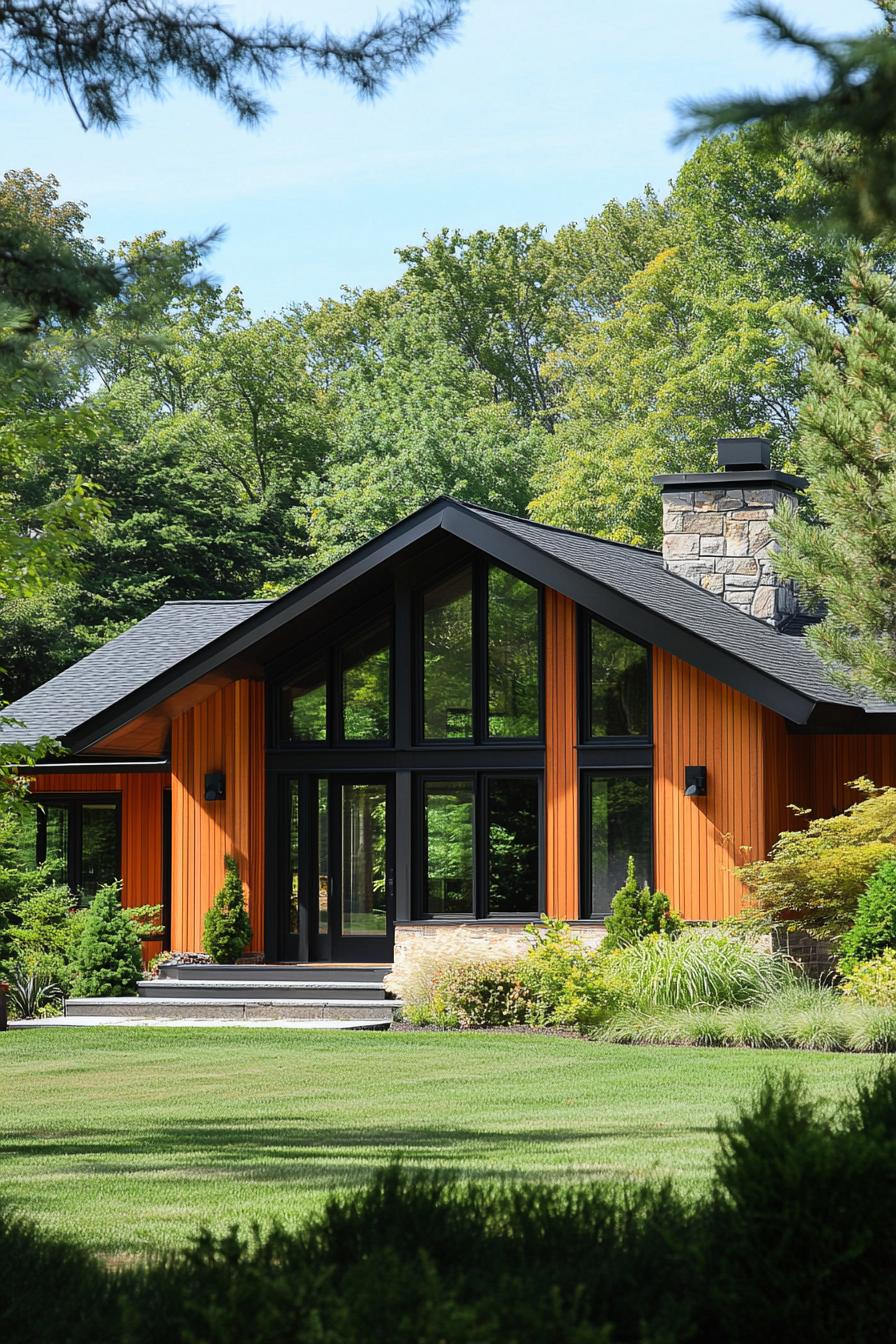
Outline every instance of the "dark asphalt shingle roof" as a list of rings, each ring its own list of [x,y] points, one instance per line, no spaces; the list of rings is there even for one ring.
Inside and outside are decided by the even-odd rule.
[[[473,512],[547,554],[684,627],[692,633],[811,698],[831,705],[860,706],[869,712],[893,712],[896,707],[870,695],[860,702],[830,680],[821,661],[803,641],[806,622],[796,623],[788,634],[740,611],[717,596],[664,569],[661,554],[535,523],[470,505]]]
[[[46,735],[60,738],[183,660],[269,605],[263,601],[215,601],[207,602],[169,602],[114,639],[0,712],[24,723],[27,728],[0,727],[0,743],[20,741],[31,743]]]

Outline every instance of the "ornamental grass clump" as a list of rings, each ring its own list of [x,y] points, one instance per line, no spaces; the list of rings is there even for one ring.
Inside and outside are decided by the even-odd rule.
[[[677,937],[657,935],[606,954],[613,967],[614,978],[624,985],[628,1002],[643,1009],[709,1007],[755,1004],[794,982],[795,972],[790,962],[779,953],[765,950],[752,940],[734,937],[719,930],[690,928]]]
[[[224,855],[225,875],[224,884],[215,897],[212,907],[207,911],[204,922],[203,941],[204,950],[217,963],[233,963],[243,953],[251,938],[251,925],[245,905],[244,892],[237,862],[231,855]]]

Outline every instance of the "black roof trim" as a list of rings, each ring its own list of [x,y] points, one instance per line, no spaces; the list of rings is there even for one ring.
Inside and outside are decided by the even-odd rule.
[[[670,652],[774,710],[793,723],[807,723],[820,699],[759,668],[635,597],[628,595],[541,548],[532,537],[521,537],[501,525],[500,519],[519,524],[536,534],[541,526],[441,497],[225,633],[68,734],[64,741],[80,753],[154,705],[249,650],[259,641],[421,539],[441,529],[569,597],[593,613]],[[567,535],[604,546],[609,544],[571,531]],[[656,554],[636,548],[624,548],[646,558]],[[563,529],[543,528],[546,534],[557,536]]]
[[[82,724],[63,739],[66,745],[78,751],[84,751],[156,704],[216,669],[223,663],[247,651],[263,637],[269,635],[319,602],[333,595],[361,576],[415,542],[438,530],[447,504],[459,508],[453,501],[442,498],[424,507],[329,567],[182,661],[173,669],[155,678],[105,711]]]

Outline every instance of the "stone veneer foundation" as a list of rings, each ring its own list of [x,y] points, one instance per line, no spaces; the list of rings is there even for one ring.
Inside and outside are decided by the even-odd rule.
[[[425,940],[426,951],[438,954],[441,944],[455,956],[460,949],[489,957],[500,956],[513,959],[524,955],[532,945],[532,939],[525,931],[528,924],[538,922],[537,917],[518,922],[494,923],[486,921],[456,922],[424,921],[396,924],[394,932],[393,969],[399,970],[406,958],[413,958],[421,949],[421,943]],[[597,947],[605,935],[604,924],[587,921],[574,921],[569,924],[573,933],[586,946]]]

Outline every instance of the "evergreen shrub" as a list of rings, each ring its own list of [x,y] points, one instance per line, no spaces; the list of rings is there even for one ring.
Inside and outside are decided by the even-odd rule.
[[[874,959],[887,948],[896,947],[896,859],[887,859],[876,868],[859,899],[852,926],[843,935],[840,945],[839,970],[846,976],[860,963]]]
[[[236,860],[230,855],[224,855],[225,881],[205,916],[203,938],[203,949],[217,963],[233,963],[243,953],[251,938],[252,930],[245,904],[243,885]]]
[[[110,997],[135,995],[143,970],[140,938],[133,922],[121,905],[121,886],[119,881],[100,887],[84,918],[75,956],[76,973],[75,993],[90,997]]]
[[[527,1019],[532,1026],[549,1026],[592,1027],[603,1021],[619,1006],[622,996],[611,965],[606,958],[587,950],[566,923],[544,916],[540,926],[531,925],[526,928],[535,943],[519,966],[519,973],[528,992],[529,1004]]]
[[[627,946],[653,934],[666,934],[673,936],[681,931],[683,924],[681,916],[671,910],[668,898],[661,892],[652,892],[648,884],[639,887],[636,879],[634,858],[629,855],[626,881],[612,899],[610,916],[606,920],[604,946],[608,950],[616,947]]]

